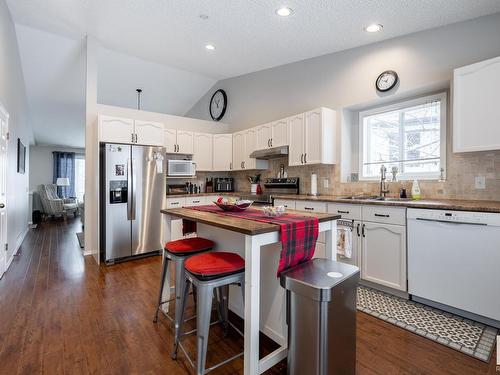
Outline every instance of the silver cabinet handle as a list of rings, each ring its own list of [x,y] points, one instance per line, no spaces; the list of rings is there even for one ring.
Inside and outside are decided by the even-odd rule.
[[[347,211],[337,210],[337,213],[344,214],[349,214],[349,211]]]
[[[197,201],[193,201],[193,203],[200,203],[200,200],[195,200]]]
[[[314,208],[308,207],[304,207],[305,210],[312,210],[313,212]]]
[[[391,216],[388,214],[379,214],[375,213],[374,216],[379,217],[389,218]]]
[[[134,135],[135,134],[131,133],[131,143],[134,143]]]
[[[306,156],[307,154],[306,152],[304,155],[304,164],[307,164]]]
[[[233,170],[232,169],[232,162],[230,162],[229,169]]]
[[[172,202],[171,205],[177,205],[181,202]]]
[[[245,161],[243,161],[243,168],[246,168],[245,163]]]
[[[358,222],[357,227],[357,235],[359,238],[360,234],[360,225]]]
[[[303,158],[304,154],[301,154],[301,164],[303,164],[304,163]]]
[[[365,232],[365,224],[363,224],[362,227],[362,236],[365,237],[366,237]]]
[[[271,148],[272,146],[273,140],[271,137],[270,142]]]

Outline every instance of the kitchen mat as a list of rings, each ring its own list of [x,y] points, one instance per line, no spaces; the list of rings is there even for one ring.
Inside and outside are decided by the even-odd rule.
[[[492,327],[460,317],[450,313],[366,287],[360,286],[358,292],[357,309],[361,311],[414,333],[488,363],[493,351],[498,330]]]

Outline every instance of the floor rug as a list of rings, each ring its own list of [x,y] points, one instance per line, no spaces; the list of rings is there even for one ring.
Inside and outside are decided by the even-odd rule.
[[[84,249],[84,233],[82,232],[78,232],[80,233],[76,233],[76,235],[78,239],[80,247],[80,248]]]
[[[476,322],[427,306],[366,287],[358,287],[358,310],[400,327],[414,333],[488,363],[493,350],[498,329]]]

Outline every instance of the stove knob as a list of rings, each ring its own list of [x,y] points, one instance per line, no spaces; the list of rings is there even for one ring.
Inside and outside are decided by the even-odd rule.
[[[286,182],[289,183],[291,182],[291,179],[286,179]]]

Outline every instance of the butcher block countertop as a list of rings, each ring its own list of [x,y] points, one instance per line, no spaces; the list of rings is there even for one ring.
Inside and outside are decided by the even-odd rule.
[[[342,196],[326,195],[313,196],[299,194],[301,195],[277,195],[273,197],[277,199],[296,200],[303,200],[323,202],[329,202],[351,204],[376,205],[391,206],[397,206],[411,208],[437,209],[446,210],[468,211],[500,213],[500,201],[472,200],[450,199],[424,199],[415,201],[411,200],[388,200],[364,199],[350,199],[342,198]]]
[[[172,209],[161,209],[161,213],[179,218],[186,219],[213,226],[248,235],[254,235],[279,231],[280,229],[279,225],[254,221],[254,220],[228,216],[209,212],[203,212],[188,208],[174,208]],[[287,210],[287,213],[295,214],[303,216],[316,217],[318,218],[319,222],[323,222],[340,219],[342,217],[336,214],[318,213],[305,212],[301,211]]]

